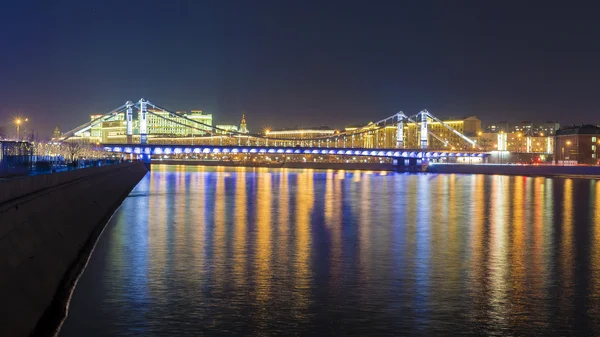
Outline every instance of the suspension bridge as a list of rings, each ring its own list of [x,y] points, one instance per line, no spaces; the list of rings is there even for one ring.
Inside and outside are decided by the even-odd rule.
[[[422,161],[455,158],[484,158],[487,154],[478,147],[476,141],[448,125],[428,111],[423,110],[411,116],[405,114],[401,111],[381,120],[350,131],[343,131],[330,135],[305,139],[274,137],[263,134],[227,130],[189,118],[184,115],[168,110],[143,98],[136,102],[128,101],[123,105],[63,134],[59,141],[67,141],[78,138],[81,134],[104,122],[118,120],[119,115],[123,120],[124,134],[120,142],[102,143],[103,149],[110,152],[137,155],[148,160],[154,155],[207,154],[265,154],[353,156],[391,158],[395,165],[421,165]],[[194,135],[185,137],[162,137],[148,134],[148,116],[195,131]],[[428,126],[434,122],[446,132],[440,134],[433,132]],[[450,135],[454,135],[452,139],[460,139],[462,146],[450,144]],[[134,111],[137,112],[138,125],[134,133]],[[412,124],[412,129],[406,127]]]

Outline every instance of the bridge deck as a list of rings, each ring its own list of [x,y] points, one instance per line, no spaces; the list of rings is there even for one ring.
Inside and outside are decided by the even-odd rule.
[[[452,157],[484,157],[489,154],[481,151],[457,151],[435,150],[409,149],[384,149],[362,148],[342,148],[320,147],[295,147],[273,146],[221,146],[199,145],[175,145],[153,144],[102,144],[105,150],[111,152],[153,155],[169,154],[194,154],[227,153],[236,154],[240,153],[259,154],[299,154],[344,155],[398,158],[429,158]]]

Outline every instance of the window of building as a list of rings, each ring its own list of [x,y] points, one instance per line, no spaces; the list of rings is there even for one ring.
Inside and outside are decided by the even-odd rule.
[[[597,141],[597,137],[592,137],[592,142],[596,142]]]

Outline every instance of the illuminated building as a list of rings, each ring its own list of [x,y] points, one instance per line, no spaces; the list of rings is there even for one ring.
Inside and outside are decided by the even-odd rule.
[[[62,135],[58,127],[59,126],[57,126],[54,131],[53,133],[53,137],[51,138],[55,139],[59,139],[61,136]]]
[[[148,136],[152,135],[172,137],[179,136],[201,135],[211,131],[212,121],[212,114],[205,114],[200,110],[192,110],[190,114],[188,114],[184,111],[178,111],[174,114],[162,110],[148,109],[147,124],[148,122]],[[193,122],[203,123],[199,124]]]
[[[450,130],[440,123],[432,120],[427,121],[428,130],[438,136],[441,140],[429,135],[428,138],[429,148],[439,148],[472,149],[471,145],[458,135]],[[468,118],[443,120],[444,124],[474,140],[481,129],[481,121],[475,117],[466,117]],[[419,148],[419,137],[417,136],[420,130],[419,124],[414,123],[405,123],[405,148]]]
[[[239,128],[239,132],[242,133],[249,133],[249,131],[247,127],[246,122],[245,115],[242,115],[242,118],[241,123]]]
[[[598,147],[600,147],[600,127],[593,125],[583,125],[564,128],[557,130],[555,138],[554,157],[556,162],[562,164],[599,164],[598,155],[599,154]]]
[[[494,133],[484,132],[479,134],[476,140],[482,150],[489,151],[506,151],[520,153],[530,153],[551,154],[554,150],[554,136],[526,136],[522,133],[508,133],[502,132]]]
[[[556,122],[550,121],[540,123],[538,122],[525,121],[514,123],[510,123],[506,121],[501,121],[503,122],[490,123],[485,127],[484,132],[487,133],[497,133],[501,132],[508,133],[520,133],[524,136],[553,136],[560,127],[560,124]]]
[[[234,125],[216,125],[216,129],[217,127],[218,129],[230,132],[238,132],[238,126]]]
[[[355,146],[366,148],[394,148],[396,144],[397,126],[393,124],[388,125],[382,128],[378,128],[372,121],[366,125],[360,126],[349,126],[345,128],[345,131],[353,137],[352,141]]]
[[[316,127],[318,128],[293,129],[269,130],[265,131],[265,135],[271,138],[299,139],[311,139],[330,136],[335,135],[336,131],[328,127]]]
[[[91,137],[93,141],[101,141],[102,137],[102,123],[97,123],[99,124],[92,125],[90,129],[90,139]],[[92,121],[97,119],[101,117],[103,115],[91,115],[90,117]],[[120,115],[124,117],[124,116],[125,115],[121,114]]]
[[[212,121],[212,114],[205,114],[200,110],[192,110],[189,114],[184,111],[179,111],[175,114],[156,109],[148,109],[147,122],[147,130],[149,138],[162,137],[160,138],[183,137],[205,135],[211,131]],[[91,142],[114,143],[124,142],[126,138],[126,122],[124,113],[118,113],[106,120],[93,125],[86,131],[75,133],[75,138],[85,139]],[[139,116],[137,120],[133,120],[133,128],[135,134],[139,133]],[[103,115],[101,115],[90,115],[91,122],[97,119]],[[138,138],[137,134],[134,138]],[[194,122],[203,123],[198,124]]]
[[[446,127],[447,126],[463,134],[471,139],[475,139],[481,128],[481,121],[475,117],[470,117],[458,119],[444,120],[444,125],[431,119],[428,117],[427,122],[428,130],[440,138],[440,140],[428,133],[428,147],[432,149],[471,149],[472,147],[467,141]],[[352,138],[351,142],[354,146],[368,148],[395,148],[397,139],[397,125],[391,124],[379,128],[373,122],[362,126],[349,126],[344,129]],[[415,149],[420,148],[420,123],[408,122],[404,124],[404,148],[411,148]]]

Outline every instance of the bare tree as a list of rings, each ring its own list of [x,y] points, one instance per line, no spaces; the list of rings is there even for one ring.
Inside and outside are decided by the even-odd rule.
[[[61,144],[61,148],[63,153],[63,156],[69,160],[71,162],[75,162],[85,150],[87,144],[86,142],[78,141],[68,141],[70,142],[65,142]]]
[[[2,139],[6,139],[8,135],[4,126],[0,126],[0,140]]]

